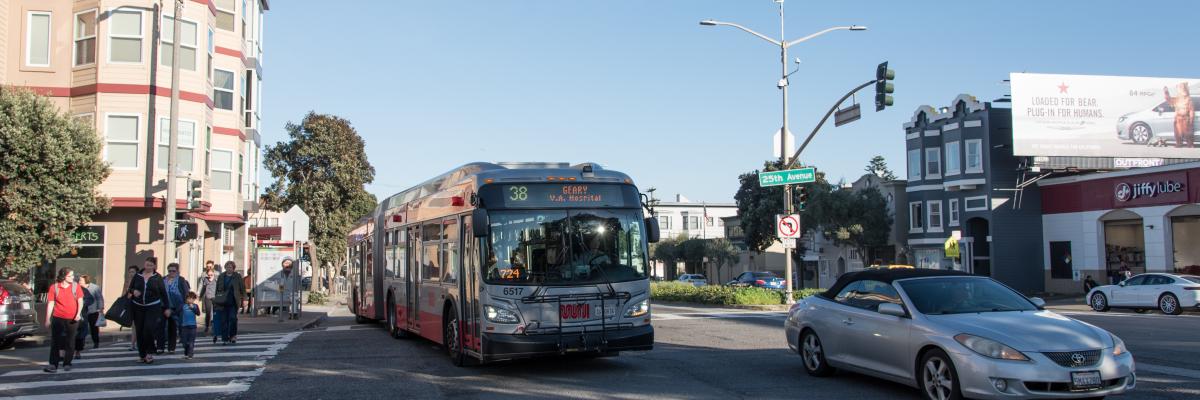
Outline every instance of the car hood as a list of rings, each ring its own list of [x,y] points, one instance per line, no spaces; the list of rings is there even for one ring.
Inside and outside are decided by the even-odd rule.
[[[1048,311],[1028,311],[1024,312],[996,312],[965,314],[935,315],[927,316],[929,320],[945,329],[950,336],[965,333],[995,340],[1023,352],[1073,351],[1105,348],[1110,346],[1110,339],[1105,331],[1088,324]]]

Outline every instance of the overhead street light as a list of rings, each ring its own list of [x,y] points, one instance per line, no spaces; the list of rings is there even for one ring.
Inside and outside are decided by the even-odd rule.
[[[833,31],[845,30],[850,31],[864,31],[868,29],[864,26],[859,25],[839,26],[833,27],[790,41],[786,41],[783,0],[775,0],[779,5],[780,29],[780,39],[777,40],[735,23],[706,19],[699,22],[701,26],[727,26],[734,27],[779,46],[781,54],[781,77],[777,84],[782,93],[782,127],[780,131],[780,155],[781,165],[785,167],[794,163],[786,145],[788,134],[788,79],[787,63],[788,59],[787,49],[792,46]],[[785,251],[785,258],[786,304],[794,304],[792,282],[792,250],[789,246]],[[784,200],[787,214],[792,214],[794,210],[791,185],[784,185],[785,193]]]

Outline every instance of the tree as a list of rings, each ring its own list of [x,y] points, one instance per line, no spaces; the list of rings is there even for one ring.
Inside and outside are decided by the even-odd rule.
[[[317,256],[323,267],[342,266],[346,260],[346,235],[358,220],[372,211],[376,204],[375,196],[365,190],[364,185],[373,181],[375,170],[370,164],[364,150],[365,143],[348,121],[336,116],[309,112],[299,124],[289,122],[285,128],[291,140],[265,148],[264,165],[276,180],[265,191],[266,208],[283,211],[296,204],[310,216],[310,237],[316,248]]]
[[[784,186],[760,187],[758,178],[759,170],[743,173],[739,178],[740,186],[735,198],[747,247],[754,251],[762,251],[777,241],[775,216],[784,213]],[[816,196],[829,191],[829,187],[823,172],[817,171],[815,182],[803,185],[809,194],[808,204],[812,204]],[[774,171],[780,168],[781,163],[777,161],[766,161],[762,171]],[[802,224],[807,227],[812,226],[807,213],[802,213]]]
[[[25,90],[0,86],[0,273],[3,277],[27,273],[28,269],[44,261],[54,259],[70,250],[74,230],[91,222],[93,216],[109,210],[109,202],[97,189],[111,171],[100,155],[101,143],[93,128],[63,114],[48,100]]]
[[[663,239],[656,243],[650,245],[650,254],[652,260],[659,261],[664,263],[664,274],[663,278],[667,280],[674,280],[676,276],[677,263],[684,259],[682,243],[687,240],[686,234],[682,234],[677,237]]]
[[[888,215],[887,202],[877,188],[869,187],[861,190],[841,189],[821,193],[812,199],[806,217],[811,217],[810,229],[818,227],[824,235],[837,245],[851,247],[863,259],[867,257],[866,250],[885,245],[891,229],[892,218]]]
[[[875,155],[869,162],[865,169],[866,172],[871,173],[887,181],[896,180],[897,176],[889,169],[883,156],[879,155]]]
[[[707,252],[707,256],[716,268],[716,277],[709,277],[716,280],[714,281],[721,284],[721,268],[726,265],[734,265],[739,259],[740,252],[729,240],[722,238],[708,240]]]

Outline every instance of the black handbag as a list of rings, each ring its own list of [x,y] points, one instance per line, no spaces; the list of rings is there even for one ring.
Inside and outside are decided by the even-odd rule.
[[[130,300],[126,297],[122,296],[115,300],[104,315],[105,319],[112,321],[124,327],[128,327],[132,325],[132,320],[133,320]]]

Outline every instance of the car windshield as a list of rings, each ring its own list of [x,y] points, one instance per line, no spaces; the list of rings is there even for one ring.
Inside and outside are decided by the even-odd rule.
[[[917,310],[924,314],[931,315],[991,312],[1020,311],[1036,311],[1036,307],[1022,295],[989,278],[975,277],[941,277],[898,281]]]
[[[1187,275],[1185,276],[1181,276],[1181,278],[1183,278],[1193,283],[1197,283],[1200,284],[1200,276],[1197,276]]]
[[[646,278],[645,240],[643,223],[637,210],[575,210],[567,211],[524,210],[520,211],[498,211],[490,213],[490,234],[486,251],[485,278],[490,283],[523,284],[590,284],[627,281]]]
[[[777,278],[777,277],[774,273],[770,272],[756,272],[752,274],[755,279],[761,279],[765,280],[766,279]]]

